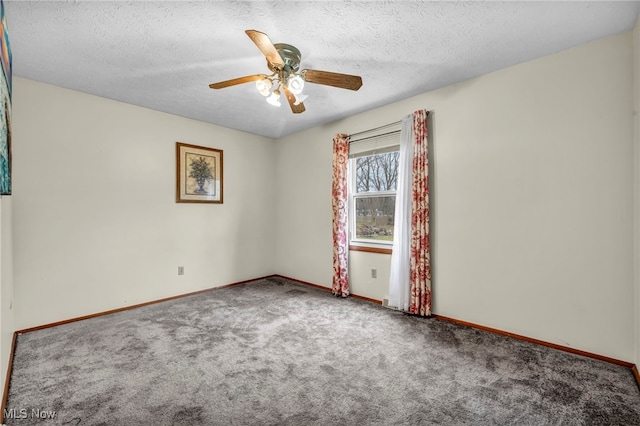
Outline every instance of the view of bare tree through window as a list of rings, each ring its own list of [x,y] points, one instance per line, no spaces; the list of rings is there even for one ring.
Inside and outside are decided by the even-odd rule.
[[[355,235],[356,239],[382,240],[393,241],[393,235],[395,204],[395,192],[397,184],[399,151],[373,155],[356,158],[355,187],[356,191],[355,200],[355,222],[356,226]]]

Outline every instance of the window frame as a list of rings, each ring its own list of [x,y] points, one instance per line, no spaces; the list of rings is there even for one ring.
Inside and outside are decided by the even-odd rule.
[[[379,152],[374,151],[362,153],[354,156],[350,156],[347,167],[348,185],[348,225],[349,250],[388,254],[392,254],[393,240],[389,241],[385,240],[368,240],[356,238],[356,199],[392,196],[397,197],[397,189],[395,190],[356,192],[356,176],[357,158],[376,155],[392,152],[399,152],[400,146],[396,143]]]

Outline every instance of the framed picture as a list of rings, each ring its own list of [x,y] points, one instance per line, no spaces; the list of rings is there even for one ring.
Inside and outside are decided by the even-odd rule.
[[[12,74],[12,56],[10,47],[4,7],[4,2],[0,0],[0,64],[2,69],[0,73],[0,195],[11,195],[12,191],[11,172],[11,108]]]
[[[223,150],[198,146],[177,142],[176,149],[177,170],[176,175],[176,203],[223,203]]]

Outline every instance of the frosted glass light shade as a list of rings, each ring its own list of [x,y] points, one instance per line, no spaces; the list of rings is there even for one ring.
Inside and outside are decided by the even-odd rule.
[[[300,94],[302,91],[304,87],[304,81],[300,76],[296,75],[294,76],[289,78],[288,83],[288,87],[291,92],[296,95]]]
[[[273,84],[271,80],[264,78],[256,81],[256,85],[257,89],[261,95],[266,96],[270,95],[270,90]]]
[[[302,94],[294,94],[296,100],[294,104],[294,105],[298,105],[308,98],[308,95]]]
[[[271,105],[278,106],[278,107],[281,105],[280,100],[280,93],[278,89],[275,89],[271,94],[271,95],[266,98],[267,102],[271,104]]]

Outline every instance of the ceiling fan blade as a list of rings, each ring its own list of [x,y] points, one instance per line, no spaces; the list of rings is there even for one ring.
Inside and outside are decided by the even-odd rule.
[[[256,30],[246,30],[245,32],[262,52],[268,61],[274,69],[282,70],[284,67],[284,62],[282,58],[273,44],[267,34],[261,32]]]
[[[362,85],[362,80],[360,76],[351,75],[315,70],[303,70],[301,73],[306,82],[325,85],[357,91]]]
[[[304,105],[302,102],[296,105],[295,103],[296,101],[295,95],[285,86],[282,86],[283,89],[290,106],[293,113],[296,114],[304,112],[306,110]]]
[[[268,78],[269,76],[262,74],[258,74],[256,75],[251,75],[224,81],[210,84],[209,87],[212,89],[220,89],[257,80],[265,78]]]

